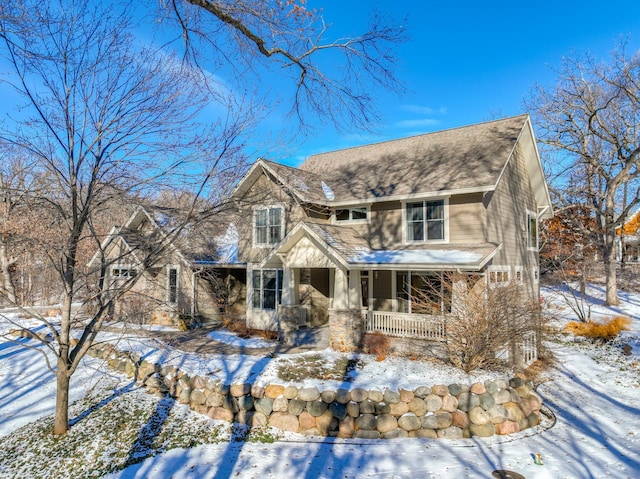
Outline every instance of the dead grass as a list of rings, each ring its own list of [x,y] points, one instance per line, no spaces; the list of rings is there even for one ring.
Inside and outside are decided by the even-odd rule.
[[[373,332],[375,333],[365,335],[363,344],[364,350],[367,353],[375,356],[378,362],[385,360],[388,356],[390,352],[390,342],[388,337],[378,332]]]
[[[362,361],[345,357],[340,358],[334,362],[328,362],[321,354],[313,354],[292,358],[278,368],[278,377],[284,381],[293,382],[298,382],[307,379],[312,378],[324,380],[334,380],[348,382],[352,380],[350,373],[356,369],[363,366]]]
[[[631,323],[631,319],[621,316],[616,316],[603,322],[597,322],[593,321],[581,322],[571,321],[565,326],[565,330],[576,336],[586,337],[590,339],[608,341],[613,339],[618,336],[620,332],[628,330]]]

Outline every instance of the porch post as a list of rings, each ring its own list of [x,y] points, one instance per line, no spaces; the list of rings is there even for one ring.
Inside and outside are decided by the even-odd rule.
[[[329,312],[329,332],[330,348],[341,351],[350,351],[359,350],[361,346],[363,326],[361,306],[361,296],[360,273],[351,271],[347,281],[347,270],[335,267],[333,308]]]
[[[349,273],[349,308],[353,310],[362,310],[362,293],[361,278],[361,274],[359,270],[351,270]]]
[[[346,271],[339,268],[335,268],[334,289],[333,309],[338,310],[345,310],[349,309],[349,290]]]
[[[282,294],[281,303],[278,309],[279,336],[281,341],[286,344],[294,344],[296,340],[296,332],[299,326],[300,308],[298,302],[299,274],[296,268],[284,267],[283,271],[282,286]]]
[[[297,283],[296,278],[297,274],[297,270],[291,268],[285,267],[283,270],[282,299],[280,303],[284,306],[292,306],[298,304],[296,287]]]

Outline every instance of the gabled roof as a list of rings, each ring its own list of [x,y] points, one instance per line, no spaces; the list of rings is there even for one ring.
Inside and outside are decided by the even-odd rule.
[[[174,234],[178,235],[167,244],[171,250],[187,266],[221,265],[232,266],[238,264],[238,234],[234,223],[223,213],[217,216],[215,221],[196,221],[189,224],[183,225],[178,213],[170,208],[152,207],[146,207],[139,206],[122,227],[113,227],[87,265],[92,266],[99,260],[101,251],[105,251],[117,240],[122,240],[132,255],[130,263],[140,263],[143,258],[151,252],[151,244],[157,247],[158,240],[162,241]],[[150,237],[141,233],[138,228],[145,220],[157,234],[150,242]],[[177,228],[181,229],[179,234]]]
[[[401,198],[427,194],[445,194],[494,190],[502,172],[513,152],[521,133],[530,120],[527,114],[514,117],[400,139],[387,141],[310,156],[300,168],[320,175],[335,193],[336,201],[353,199],[374,201],[382,198],[397,197]]]
[[[340,150],[310,156],[298,169],[259,158],[237,186],[232,195],[239,195],[251,187],[261,174],[267,174],[287,192],[303,203],[334,207],[373,202],[491,191],[495,190],[509,161],[514,155],[518,141],[524,144],[525,162],[542,218],[552,216],[551,202],[528,114],[499,120]]]
[[[240,181],[231,194],[233,198],[241,195],[250,188],[260,175],[266,174],[276,181],[283,189],[293,195],[303,203],[310,203],[324,205],[330,201],[330,195],[327,194],[327,186],[324,182],[321,176],[315,173],[291,167],[266,160],[262,158],[259,158]]]
[[[309,238],[335,264],[351,269],[396,269],[403,264],[407,269],[418,270],[450,270],[479,271],[491,260],[502,246],[488,243],[469,245],[410,245],[403,249],[391,250],[374,250],[370,248],[367,241],[355,230],[347,226],[339,226],[309,221],[300,221],[292,230],[267,256],[261,264],[259,268],[278,267],[282,264],[280,256],[289,252],[304,237]]]

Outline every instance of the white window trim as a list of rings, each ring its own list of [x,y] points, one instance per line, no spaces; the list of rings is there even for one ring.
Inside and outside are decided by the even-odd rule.
[[[179,300],[180,290],[180,277],[181,271],[179,265],[171,264],[166,265],[166,300],[168,304],[174,304],[172,305],[178,304]],[[171,294],[170,287],[171,287],[170,282],[170,272],[172,269],[176,269],[176,301],[171,301],[170,298]]]
[[[256,212],[259,210],[268,210],[276,208],[279,208],[281,211],[280,240],[284,239],[285,227],[285,211],[286,211],[284,203],[274,203],[276,204],[262,205],[256,205],[252,207],[252,243],[253,247],[258,248],[271,248],[278,243],[257,243],[256,232]]]
[[[280,304],[278,296],[278,291],[282,291],[284,277],[282,272],[280,281],[279,278],[278,271],[284,271],[280,268],[271,268],[257,269],[251,269],[250,283],[251,283],[249,307],[255,311],[269,311],[267,312],[277,311]],[[264,286],[262,276],[263,271],[276,271],[276,289],[275,308],[264,308],[263,294]],[[259,290],[255,290],[253,281],[256,274],[260,274],[260,286]],[[260,294],[260,307],[254,307],[254,299],[256,294]]]
[[[537,214],[531,210],[527,209],[526,214],[525,225],[526,245],[528,251],[539,251],[539,223]],[[530,218],[534,218],[536,222],[536,234],[535,245],[532,246],[530,243],[531,236],[529,226],[530,228]]]
[[[119,279],[130,278],[134,275],[128,274],[126,275],[114,275],[114,270],[126,270],[130,272],[133,271],[137,274],[137,268],[132,264],[112,264],[108,270],[110,279]]]
[[[370,224],[371,220],[371,207],[369,204],[365,205],[359,205],[353,205],[347,206],[337,207],[332,211],[331,218],[331,224]],[[355,208],[366,208],[366,219],[351,219],[351,211]],[[350,219],[346,220],[338,220],[336,216],[336,210],[349,210]]]
[[[513,278],[512,278],[515,283],[519,285],[523,284],[524,280],[523,271],[523,267],[521,266],[515,266],[514,269]]]
[[[515,275],[512,272],[512,267],[504,265],[493,265],[488,268],[487,273],[487,284],[490,286],[502,286],[507,285],[513,280]],[[503,281],[498,281],[497,277],[502,274],[503,277]],[[507,278],[505,282],[504,275],[506,272]]]
[[[429,198],[410,200],[402,202],[402,209],[401,213],[402,217],[402,240],[404,244],[422,244],[426,243],[431,244],[449,244],[449,197],[429,197]],[[444,203],[444,239],[432,240],[425,239],[420,241],[413,240],[409,241],[408,238],[406,211],[407,204],[421,202],[431,202],[438,201],[443,199]],[[426,228],[425,230],[425,238],[426,236]]]

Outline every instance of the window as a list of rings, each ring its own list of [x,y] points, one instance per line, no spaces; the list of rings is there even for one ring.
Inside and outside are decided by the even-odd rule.
[[[114,278],[123,279],[131,278],[135,276],[137,272],[136,270],[131,268],[125,267],[114,267],[111,272],[111,276]]]
[[[518,267],[515,267],[514,277],[516,284],[522,284],[523,281],[522,268],[521,266],[516,266]]]
[[[538,234],[537,215],[529,210],[527,213],[527,247],[532,250],[538,250]]]
[[[337,209],[335,212],[335,217],[337,222],[352,221],[366,221],[368,218],[368,209],[365,205],[365,207],[355,207],[344,209]]]
[[[178,303],[178,281],[179,283],[178,269],[175,267],[168,267],[167,274],[168,283],[167,284],[167,301],[170,303]]]
[[[252,282],[253,288],[253,299],[252,303],[254,309],[275,310],[277,305],[281,303],[282,289],[282,283],[283,271],[279,269],[277,270],[254,270]]]
[[[489,284],[507,284],[511,278],[509,273],[510,273],[508,268],[502,268],[498,269],[496,268],[489,271]]]
[[[451,311],[451,304],[452,288],[443,275],[439,273],[423,272],[409,272],[397,272],[396,289],[397,308],[398,312],[422,314],[439,315]]]
[[[254,210],[254,241],[255,245],[264,246],[275,245],[282,239],[283,221],[283,208],[279,206],[275,207],[262,208]]]
[[[406,221],[406,238],[408,242],[443,240],[445,239],[445,200],[436,200],[434,201],[428,201],[407,203],[405,207],[406,213],[405,217]]]

